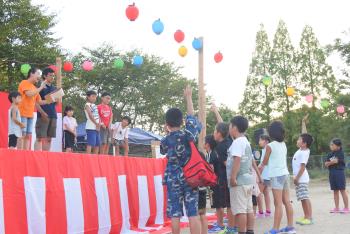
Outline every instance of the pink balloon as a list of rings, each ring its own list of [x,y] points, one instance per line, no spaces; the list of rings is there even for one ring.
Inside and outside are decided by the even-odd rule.
[[[82,66],[83,70],[88,71],[94,70],[93,69],[94,65],[93,62],[87,60],[83,62]]]
[[[345,107],[342,105],[340,105],[337,107],[337,111],[339,114],[343,114],[345,111]]]
[[[313,95],[310,94],[310,95],[305,96],[305,100],[309,103],[312,103],[313,101]]]

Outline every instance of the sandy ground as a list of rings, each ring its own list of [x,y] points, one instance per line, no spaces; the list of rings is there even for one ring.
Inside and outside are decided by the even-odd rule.
[[[315,182],[310,185],[310,196],[313,208],[314,225],[306,226],[295,225],[298,234],[350,234],[350,214],[330,214],[329,210],[334,207],[333,196],[332,192],[329,188],[328,182]],[[273,217],[268,218],[257,219],[255,225],[255,234],[262,234],[271,228],[273,223]],[[303,214],[301,204],[296,200],[294,187],[293,185],[290,191],[293,203],[294,213],[294,218],[300,218]],[[286,226],[286,218],[284,214],[282,221],[282,226]],[[188,229],[184,229],[181,233],[190,233]],[[340,205],[341,209],[344,206],[341,199]]]

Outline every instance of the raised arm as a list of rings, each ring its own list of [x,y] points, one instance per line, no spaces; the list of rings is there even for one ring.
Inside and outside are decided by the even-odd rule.
[[[308,118],[309,114],[308,114],[304,116],[302,120],[302,129],[301,133],[307,133],[307,130],[306,123],[308,120]]]
[[[189,85],[187,86],[186,87],[184,91],[184,95],[186,103],[187,110],[187,114],[192,116],[194,115],[194,111],[192,99],[192,89]]]
[[[36,90],[28,90],[24,91],[25,95],[29,97],[32,97],[38,94],[38,92],[39,94],[41,90],[45,88],[46,82],[47,81],[43,81],[40,86],[41,87],[34,89]],[[46,102],[45,104],[47,104]]]
[[[224,122],[223,121],[223,120],[220,114],[216,105],[214,104],[216,103],[212,103],[211,110],[215,115],[217,122],[218,123]]]

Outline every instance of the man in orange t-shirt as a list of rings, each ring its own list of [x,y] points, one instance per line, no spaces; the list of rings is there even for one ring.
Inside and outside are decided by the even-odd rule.
[[[22,138],[19,138],[18,144],[17,148],[19,149],[30,150],[30,142],[33,129],[33,119],[35,108],[36,106],[37,109],[42,115],[47,117],[47,114],[41,109],[40,105],[48,104],[50,102],[46,100],[43,101],[38,93],[47,85],[45,81],[41,83],[40,87],[38,89],[35,85],[38,81],[40,77],[40,70],[36,68],[31,68],[28,73],[27,80],[21,81],[18,87],[18,92],[22,95],[22,100],[19,106],[20,113],[21,117],[21,122],[26,126],[22,130]]]

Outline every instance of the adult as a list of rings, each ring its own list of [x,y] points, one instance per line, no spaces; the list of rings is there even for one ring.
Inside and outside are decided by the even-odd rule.
[[[36,135],[35,150],[45,151],[49,151],[51,147],[52,138],[56,138],[57,119],[56,102],[52,102],[54,103],[47,104],[40,106],[37,102],[36,106],[38,110],[37,116],[36,127],[35,125]],[[56,90],[56,88],[53,84],[55,80],[55,74],[53,69],[49,68],[45,68],[42,73],[42,78],[45,85],[43,89],[39,93],[42,100],[46,100],[46,95]]]
[[[28,73],[26,80],[21,81],[18,87],[18,91],[21,95],[22,99],[21,104],[20,102],[19,107],[21,118],[21,122],[26,126],[22,130],[22,137],[19,139],[17,147],[19,149],[30,150],[30,145],[31,137],[33,129],[33,119],[36,103],[40,105],[37,105],[38,111],[43,111],[40,106],[41,105],[47,104],[50,102],[47,100],[42,100],[39,94],[44,88],[47,82],[43,81],[38,89],[35,85],[38,81],[41,73],[39,69],[35,68],[31,68]]]

